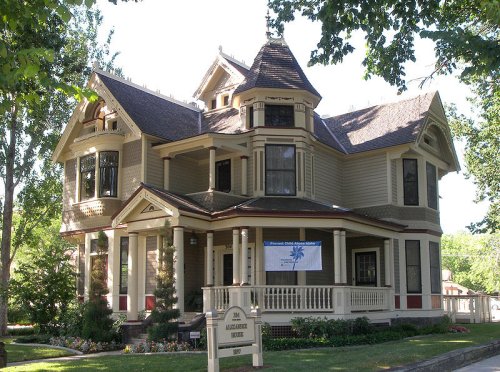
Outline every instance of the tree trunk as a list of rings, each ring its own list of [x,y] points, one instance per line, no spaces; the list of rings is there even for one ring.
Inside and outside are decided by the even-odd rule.
[[[7,323],[8,319],[7,315],[8,303],[8,288],[10,279],[11,253],[12,223],[13,215],[14,193],[15,187],[14,176],[17,122],[17,104],[14,104],[10,121],[9,135],[10,139],[7,149],[5,165],[5,178],[4,182],[5,188],[5,196],[3,213],[1,251],[0,296],[0,335],[3,336],[7,334]]]

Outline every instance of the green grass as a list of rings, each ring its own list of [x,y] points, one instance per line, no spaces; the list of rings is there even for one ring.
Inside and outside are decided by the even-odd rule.
[[[11,344],[15,337],[7,337],[5,338],[1,338],[0,341],[4,342],[7,345],[5,346],[9,363],[13,362],[17,362],[31,360],[51,358],[66,356],[74,354],[64,350],[41,346],[31,346],[20,344]]]
[[[269,352],[264,352],[264,363],[268,371],[281,371],[318,369],[332,371],[346,371],[350,370],[365,371],[374,371],[402,365],[431,358],[437,355],[453,350],[487,343],[496,339],[500,339],[500,323],[494,324],[482,324],[466,326],[472,330],[469,334],[444,334],[418,337],[410,339],[375,345],[295,351]],[[190,371],[206,371],[207,358],[205,354],[188,355],[184,354],[164,355],[131,355],[109,356],[57,362],[33,364],[7,368],[6,371],[92,371],[96,370],[115,371]],[[241,357],[220,359],[221,370],[228,370],[245,366],[251,366],[251,355]]]

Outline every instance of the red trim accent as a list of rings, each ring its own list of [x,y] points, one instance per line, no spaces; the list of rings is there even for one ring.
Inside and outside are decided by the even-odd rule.
[[[395,303],[395,307],[396,309],[400,309],[400,297],[399,295],[395,295],[395,299],[394,297]]]
[[[152,295],[145,297],[145,309],[148,311],[150,311],[154,309],[155,307],[155,296],[150,296]]]
[[[422,307],[422,296],[420,295],[407,295],[407,308],[410,309],[421,309]]]
[[[126,311],[127,309],[127,295],[120,295],[119,298],[119,310],[122,311]]]

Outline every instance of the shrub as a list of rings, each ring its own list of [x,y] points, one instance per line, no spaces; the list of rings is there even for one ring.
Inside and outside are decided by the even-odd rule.
[[[78,337],[82,336],[84,315],[87,303],[81,303],[75,300],[68,306],[65,312],[61,314],[59,325],[59,336],[71,336]]]
[[[138,343],[140,344],[126,345],[123,353],[149,353],[166,352],[189,351],[193,350],[192,346],[188,342],[184,342],[170,341],[163,340],[158,342],[153,341],[149,341]]]
[[[24,336],[37,334],[39,332],[39,328],[38,327],[28,326],[24,326],[26,327],[14,328],[8,329],[8,332],[7,332],[9,336]]]
[[[103,299],[95,299],[86,304],[83,318],[82,337],[86,339],[91,339],[100,342],[109,342],[116,339],[117,335],[112,329],[113,323],[113,319],[111,318],[112,310],[107,305],[107,301]]]
[[[355,335],[370,334],[376,330],[366,317],[358,318],[354,320],[345,320],[341,319],[337,320],[330,320],[318,318],[308,317],[306,318],[295,318],[291,320],[292,329],[297,336],[301,338],[331,338],[336,336]]]
[[[21,336],[15,339],[15,342],[18,343],[30,344],[32,343],[45,344],[49,344],[51,336],[46,334],[31,334],[33,335],[29,335]]]
[[[78,350],[84,353],[93,353],[107,351],[119,350],[123,348],[122,344],[114,342],[94,342],[94,341],[77,337],[50,337],[50,344],[54,346],[66,347],[71,349]]]

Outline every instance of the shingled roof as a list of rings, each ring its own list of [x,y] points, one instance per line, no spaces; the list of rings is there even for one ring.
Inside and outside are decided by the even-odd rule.
[[[321,96],[311,84],[287,45],[282,39],[271,39],[262,47],[255,59],[245,79],[236,89],[234,95],[254,88],[302,89],[309,92],[316,96],[321,98]]]
[[[195,107],[190,106],[138,87],[133,84],[111,75],[95,72],[98,76],[141,131],[147,134],[171,141],[174,141],[198,134],[200,130],[199,125],[201,111]]]
[[[439,93],[433,92],[403,101],[376,106],[325,119],[323,121],[331,133],[341,144],[347,153],[356,153],[414,142],[422,129],[432,102]]]

